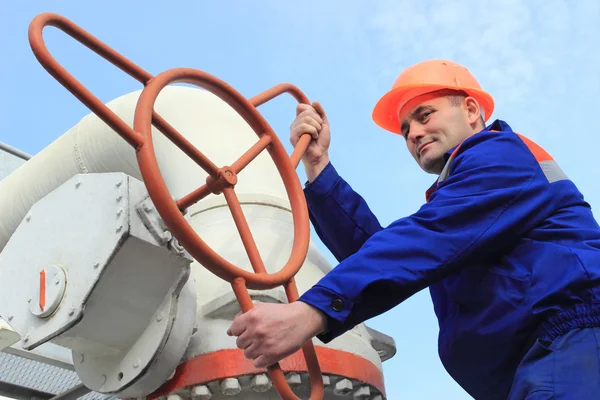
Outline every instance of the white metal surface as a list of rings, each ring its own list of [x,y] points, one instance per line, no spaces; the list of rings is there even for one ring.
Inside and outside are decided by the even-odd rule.
[[[20,338],[19,334],[10,327],[4,320],[0,318],[0,352],[6,348],[18,342]]]
[[[196,297],[195,282],[189,279],[177,299],[168,295],[165,302],[153,317],[149,325],[132,347],[123,354],[97,354],[73,353],[75,369],[81,380],[92,390],[103,393],[109,393],[122,398],[131,398],[144,396],[151,393],[160,387],[173,372],[179,363],[189,342],[195,323],[194,316]]]
[[[32,349],[49,340],[73,350],[75,369],[85,385],[96,391],[106,393],[128,393],[139,396],[152,392],[173,372],[184,352],[194,327],[196,308],[195,285],[189,284],[182,295],[181,290],[188,279],[190,259],[187,254],[173,251],[167,246],[161,246],[143,224],[138,205],[148,195],[143,184],[121,173],[77,175],[35,204],[0,255],[0,282],[11,282],[0,294],[0,311],[22,335],[22,346],[27,349]],[[60,305],[51,316],[41,315],[39,308],[41,288],[40,269],[47,270],[51,288],[67,281],[63,297],[45,291],[44,296],[51,301],[62,298]],[[62,234],[55,234],[57,225],[61,227]],[[67,278],[62,280],[59,271],[63,271]],[[38,244],[27,252],[30,243]]]
[[[116,185],[126,177],[122,174],[95,176],[93,177],[105,181],[101,188],[112,187],[109,191],[97,191],[99,187],[90,183],[89,177],[77,176],[58,188],[33,206],[0,255],[0,282],[11,282],[0,294],[0,313],[22,335],[22,346],[26,349],[32,349],[73,327],[83,316],[83,306],[102,273],[121,243],[126,239],[128,233],[123,224],[128,222],[128,185]],[[30,304],[36,296],[32,292],[39,289],[39,270],[57,264],[67,272],[67,293],[61,306],[51,318],[41,319],[30,312]]]

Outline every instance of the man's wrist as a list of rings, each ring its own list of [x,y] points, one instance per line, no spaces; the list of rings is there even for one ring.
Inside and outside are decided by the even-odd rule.
[[[310,183],[314,181],[330,162],[328,155],[323,155],[318,162],[313,164],[305,163],[305,170],[308,182]]]
[[[308,329],[308,333],[311,338],[327,330],[327,318],[324,313],[315,307],[309,304],[302,301],[297,301],[298,305],[302,310],[302,314],[306,323]]]

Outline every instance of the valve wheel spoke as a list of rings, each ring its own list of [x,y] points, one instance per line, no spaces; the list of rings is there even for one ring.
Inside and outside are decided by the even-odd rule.
[[[231,166],[234,172],[238,174],[251,162],[264,150],[271,144],[272,140],[271,135],[263,134],[257,142],[248,150],[236,161]]]
[[[196,203],[207,196],[211,193],[211,191],[208,185],[209,184],[205,184],[200,187],[187,195],[183,197],[176,202],[179,209],[183,211]]]
[[[197,164],[210,175],[214,177],[218,175],[219,168],[207,157],[201,152],[188,140],[182,135],[171,125],[155,112],[152,112],[152,120],[156,127],[174,144],[193,160]]]
[[[265,267],[251,232],[247,221],[242,210],[241,205],[233,188],[229,187],[222,190],[225,197],[238,231],[253,268],[256,273],[266,273]]]

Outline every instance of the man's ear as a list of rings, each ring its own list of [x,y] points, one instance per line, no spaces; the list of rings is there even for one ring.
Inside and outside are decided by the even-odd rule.
[[[476,99],[469,96],[465,98],[465,107],[467,114],[468,122],[470,125],[477,124],[482,118],[482,111]]]

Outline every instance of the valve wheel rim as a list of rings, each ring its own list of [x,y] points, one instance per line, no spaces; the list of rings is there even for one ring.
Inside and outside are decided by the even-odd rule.
[[[142,176],[150,196],[165,224],[185,249],[199,262],[217,276],[229,282],[237,278],[243,278],[250,289],[268,289],[286,284],[297,273],[304,261],[308,250],[310,231],[307,205],[299,179],[285,149],[270,126],[254,106],[243,96],[225,82],[205,72],[189,68],[178,68],[165,71],[149,81],[139,97],[134,116],[134,130],[142,135],[143,143],[137,150],[137,158]],[[218,254],[200,238],[185,218],[177,203],[170,194],[159,167],[152,140],[152,123],[154,105],[159,94],[168,84],[183,82],[203,88],[218,96],[236,111],[251,127],[258,137],[260,142],[266,142],[265,135],[269,138],[266,148],[275,164],[284,184],[291,205],[294,230],[292,250],[288,260],[282,269],[273,273],[263,271],[251,272],[234,265]],[[231,210],[233,203],[239,205],[233,189],[234,184],[225,187],[223,191]],[[217,170],[204,168],[209,174],[208,180],[218,180],[224,171],[231,171],[229,166]],[[198,151],[194,146],[193,151]]]

